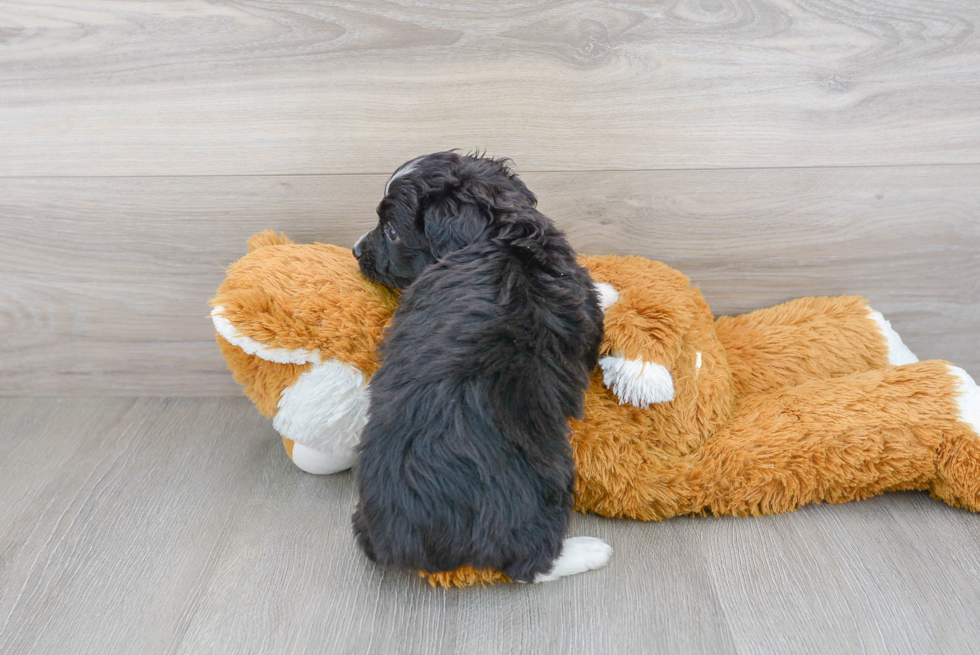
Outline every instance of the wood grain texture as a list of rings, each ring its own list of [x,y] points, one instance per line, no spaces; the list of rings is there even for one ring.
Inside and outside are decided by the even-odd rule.
[[[980,6],[973,0],[706,0],[587,2],[583,0],[397,3],[373,1],[284,3],[258,0],[216,3],[194,1],[10,0],[0,3],[0,122],[4,127],[0,175],[159,175],[379,173],[416,154],[450,147],[481,148],[514,157],[524,170],[662,169],[980,163]]]
[[[737,644],[750,644],[741,653],[826,653],[830,652],[967,653],[976,627],[972,609],[980,600],[980,591],[971,581],[978,571],[977,549],[965,546],[980,535],[977,515],[961,512],[934,511],[924,494],[913,499],[886,496],[844,506],[814,506],[795,514],[764,518],[746,523],[733,521],[704,538],[703,551]],[[822,626],[824,634],[816,641],[810,631],[813,625]],[[763,612],[758,611],[759,598],[772,605]],[[798,631],[788,627],[809,624]]]
[[[354,545],[348,525],[355,495],[350,474],[320,477],[303,474],[289,463],[271,426],[242,399],[7,399],[0,399],[0,652],[8,653],[294,653],[653,653],[967,653],[980,637],[980,566],[978,517],[935,502],[923,494],[894,494],[860,503],[806,508],[793,514],[755,519],[678,518],[659,525],[576,515],[571,533],[599,536],[615,547],[614,559],[603,570],[542,585],[511,585],[463,590],[432,590],[414,575],[382,571],[365,560]]]
[[[263,229],[281,230],[300,242],[319,241],[350,245],[372,224],[386,176],[346,176],[0,179],[0,330],[0,394],[226,395],[239,393],[215,346],[206,303],[223,277],[223,267],[244,254],[246,237]],[[919,357],[948,359],[978,375],[980,364],[976,338],[980,317],[980,166],[846,169],[552,173],[529,173],[524,178],[539,196],[541,209],[566,229],[574,246],[584,253],[634,253],[665,261],[692,276],[717,314],[743,312],[805,295],[864,294],[885,314]]]

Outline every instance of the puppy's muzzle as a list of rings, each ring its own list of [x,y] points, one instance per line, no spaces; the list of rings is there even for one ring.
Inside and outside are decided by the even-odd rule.
[[[352,250],[353,255],[356,259],[360,259],[363,253],[362,244],[367,237],[371,231],[369,231],[360,237],[355,244]]]

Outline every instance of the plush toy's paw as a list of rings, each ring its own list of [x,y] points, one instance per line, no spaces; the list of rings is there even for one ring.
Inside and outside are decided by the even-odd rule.
[[[603,371],[603,382],[619,399],[621,404],[627,404],[646,410],[651,404],[669,402],[674,399],[674,383],[670,371],[661,365],[636,359],[626,359],[617,355],[601,358],[599,364]]]
[[[885,337],[887,342],[889,365],[900,365],[918,362],[918,358],[904,343],[898,334],[880,312],[871,310],[869,316],[877,325],[880,330]]]
[[[283,437],[283,442],[289,457],[298,468],[305,472],[317,475],[331,474],[343,471],[352,467],[356,460],[356,452],[354,447],[334,449],[328,452],[321,452],[308,447],[302,444],[297,444],[293,440]]]
[[[969,425],[978,436],[980,436],[980,388],[968,373],[961,368],[954,366],[949,366],[950,372],[957,377],[959,382],[958,387],[957,405],[960,413],[959,420]]]
[[[591,537],[572,537],[564,539],[563,548],[561,554],[555,561],[552,570],[546,574],[539,574],[534,578],[534,583],[548,582],[564,577],[604,567],[608,562],[612,554],[612,548],[600,539]]]

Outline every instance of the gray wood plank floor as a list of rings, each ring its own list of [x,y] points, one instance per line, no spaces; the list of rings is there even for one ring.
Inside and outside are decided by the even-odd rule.
[[[789,515],[751,519],[679,518],[657,525],[576,515],[571,533],[600,536],[616,548],[608,568],[545,585],[512,585],[449,591],[431,589],[413,575],[380,571],[357,553],[347,525],[354,498],[350,474],[316,478],[298,471],[288,462],[270,425],[242,399],[5,399],[0,406],[0,653],[469,653],[832,653],[974,653],[980,634],[980,524],[974,515],[947,507],[919,493],[894,494],[854,504],[813,506]]]

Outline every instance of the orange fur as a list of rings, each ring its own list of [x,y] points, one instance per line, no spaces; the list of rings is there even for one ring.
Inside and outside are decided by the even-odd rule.
[[[945,362],[923,362],[897,367],[887,367],[886,340],[870,317],[866,301],[858,297],[806,298],[741,316],[715,319],[700,293],[685,276],[663,264],[636,257],[582,257],[595,280],[616,286],[620,299],[606,311],[603,353],[659,364],[671,370],[676,399],[641,410],[623,404],[604,386],[600,371],[593,375],[582,420],[571,420],[571,442],[576,463],[576,511],[643,520],[661,520],[684,514],[755,515],[791,511],[810,502],[844,502],[898,489],[925,489],[951,505],[980,512],[980,437],[956,419],[956,383]],[[397,304],[397,294],[363,279],[349,250],[327,245],[296,246],[280,235],[265,232],[249,241],[253,251],[233,266],[212,304],[225,306],[225,314],[242,333],[275,347],[314,349],[354,365],[369,377],[378,367],[375,348]],[[298,378],[305,366],[274,364],[243,353],[218,337],[230,369],[262,412],[273,416],[280,392]],[[434,586],[451,587],[507,581],[502,572],[469,568],[423,575]]]
[[[478,569],[467,565],[451,571],[433,573],[419,572],[420,576],[426,579],[430,586],[435,587],[449,588],[512,582],[510,578],[502,572],[494,569]]]
[[[868,315],[871,311],[866,300],[857,296],[803,298],[736,317],[719,317],[715,324],[717,334],[728,355],[728,361],[740,395],[766,392],[797,385],[810,380],[837,377],[851,373],[878,369],[888,365],[884,336],[880,332],[869,329]]]
[[[209,304],[224,307],[222,313],[241,334],[273,348],[319,350],[323,360],[336,359],[349,363],[369,376],[378,368],[376,352],[384,328],[397,306],[398,292],[361,277],[356,261],[347,249],[325,244],[297,245],[270,232],[263,232],[249,240],[250,253],[229,267],[226,278]],[[238,358],[228,364],[251,399],[277,397],[280,391],[294,382],[299,373],[289,368],[268,381],[252,381],[253,370],[238,373],[248,360]],[[294,366],[267,362],[255,357],[253,367]],[[275,388],[290,377],[288,384]],[[245,385],[239,377],[253,383]],[[227,359],[227,349],[221,348]]]
[[[281,391],[294,384],[301,374],[309,369],[310,365],[284,364],[266,361],[256,356],[247,354],[217,334],[216,341],[236,382],[242,386],[245,393],[262,414],[270,418],[276,415]]]

